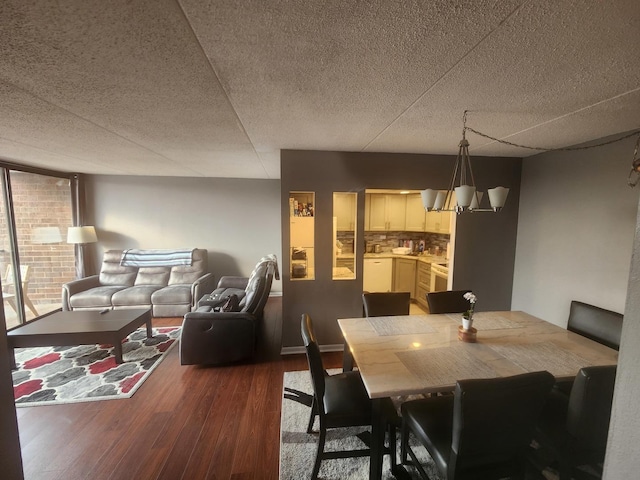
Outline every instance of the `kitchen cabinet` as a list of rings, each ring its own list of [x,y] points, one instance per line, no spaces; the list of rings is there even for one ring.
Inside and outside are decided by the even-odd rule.
[[[397,194],[369,194],[369,220],[368,231],[400,231],[405,230],[406,223],[406,196]]]
[[[425,296],[430,292],[431,284],[431,264],[426,262],[418,261],[417,266],[415,289],[415,300],[424,308],[428,310],[428,304]]]
[[[429,232],[446,234],[450,234],[450,226],[454,212],[438,212],[432,211],[426,213],[426,226],[425,231]]]
[[[363,264],[363,290],[369,292],[388,292],[392,291],[393,270],[393,258],[365,258]]]
[[[416,275],[416,260],[412,259],[396,258],[394,260],[394,276],[393,291],[398,292],[411,292],[411,299],[415,298]]]
[[[408,231],[424,232],[426,229],[426,217],[425,219],[426,212],[422,202],[422,198],[420,194],[408,194],[406,197],[406,226],[405,230]]]
[[[315,246],[315,224],[313,214],[314,196],[313,192],[290,192],[290,215],[289,219],[290,229],[290,249],[291,279],[298,279],[314,280],[315,262],[314,248]]]
[[[337,231],[355,231],[356,207],[357,196],[352,193],[342,193],[334,192],[333,196],[334,200],[334,216],[337,217]]]

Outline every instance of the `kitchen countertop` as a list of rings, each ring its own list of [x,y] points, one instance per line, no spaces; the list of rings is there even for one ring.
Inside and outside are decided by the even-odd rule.
[[[408,255],[394,254],[391,252],[384,252],[380,253],[364,253],[364,259],[379,258],[400,258],[418,261],[425,263],[449,264],[449,261],[446,257],[427,254],[428,255]],[[354,258],[354,254],[338,254],[337,259],[350,259]]]

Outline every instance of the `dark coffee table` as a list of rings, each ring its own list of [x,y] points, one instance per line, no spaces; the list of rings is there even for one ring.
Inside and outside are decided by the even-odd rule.
[[[148,338],[152,338],[152,320],[150,308],[141,309],[127,309],[111,310],[104,313],[97,311],[60,311],[22,325],[7,332],[8,343],[12,368],[16,368],[15,362],[14,349],[26,347],[87,345],[100,344],[110,344],[114,346],[114,355],[117,363],[122,363],[122,340],[145,323]]]

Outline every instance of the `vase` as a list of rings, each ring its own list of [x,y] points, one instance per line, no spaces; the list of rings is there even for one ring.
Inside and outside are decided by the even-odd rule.
[[[462,325],[464,330],[467,331],[471,330],[473,322],[473,318],[472,317],[470,318],[462,317]]]

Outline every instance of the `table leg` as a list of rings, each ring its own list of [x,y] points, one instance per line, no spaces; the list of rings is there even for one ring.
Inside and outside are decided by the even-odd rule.
[[[15,350],[13,347],[9,346],[8,351],[9,349],[9,353],[10,367],[12,370],[16,370],[17,368],[15,357]]]
[[[118,341],[115,341],[113,346],[114,348],[114,354],[116,363],[119,364],[123,363],[123,357],[122,344],[121,340],[116,340]]]
[[[346,340],[344,341],[343,360],[343,372],[353,371],[353,356],[351,352],[350,348]]]
[[[152,321],[151,316],[147,322],[146,321],[146,326],[147,338],[151,338],[153,337],[152,330]]]
[[[382,405],[384,399],[372,399],[372,432],[370,462],[370,469],[369,480],[380,480],[382,475],[383,458],[384,452],[385,428],[385,418],[384,418]]]

